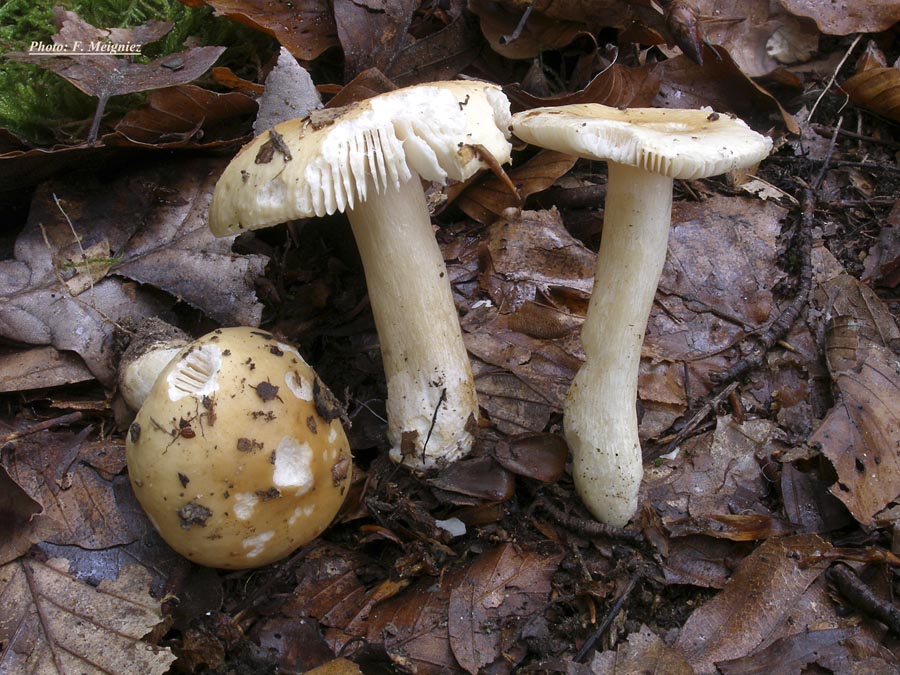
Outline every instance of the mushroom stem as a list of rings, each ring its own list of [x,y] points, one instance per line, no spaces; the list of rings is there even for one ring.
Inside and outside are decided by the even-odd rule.
[[[641,350],[648,319],[665,259],[671,218],[673,179],[610,161],[602,238],[596,266],[593,293],[582,331],[582,339],[586,360],[573,381],[564,404],[564,431],[573,456],[573,477],[576,489],[584,504],[599,521],[623,527],[636,512],[638,492],[643,471],[635,405]]]
[[[368,199],[347,212],[363,263],[369,295],[380,343],[387,386],[388,439],[392,446],[390,453],[392,459],[418,469],[428,469],[455,461],[469,453],[473,438],[469,426],[479,415],[470,363],[464,344],[446,267],[434,234],[423,190],[418,176],[414,174],[410,180],[401,181],[398,188],[379,191],[370,186]]]

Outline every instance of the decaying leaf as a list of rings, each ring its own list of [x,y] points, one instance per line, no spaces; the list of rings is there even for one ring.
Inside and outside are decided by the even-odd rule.
[[[139,535],[133,532],[118,502],[115,483],[127,483],[127,477],[103,475],[92,465],[87,438],[91,431],[89,426],[78,434],[59,432],[46,432],[37,437],[30,435],[14,441],[12,449],[4,459],[4,464],[11,477],[29,496],[42,505],[45,515],[57,525],[58,533],[47,538],[50,542],[63,545],[76,545],[91,549],[105,548],[127,544],[135,540]],[[124,444],[120,444],[114,454],[118,457],[119,469],[124,468]]]
[[[698,675],[714,675],[716,668],[715,663],[744,656],[754,650],[775,630],[779,627],[808,587],[827,568],[827,562],[820,558],[831,547],[816,535],[796,535],[768,540],[741,562],[725,589],[692,613],[682,629],[675,646],[685,657]]]
[[[581,22],[562,20],[558,17],[548,17],[536,12],[530,17],[515,40],[507,39],[515,32],[525,8],[504,7],[502,3],[491,0],[469,0],[468,7],[479,19],[481,29],[490,44],[492,49],[507,58],[514,59],[533,58],[543,50],[563,48],[580,36],[590,36]],[[594,3],[587,16],[595,16],[601,3]]]
[[[854,103],[868,108],[877,113],[895,121],[900,121],[900,69],[892,67],[880,67],[867,69],[852,76],[843,82],[841,87]]]
[[[175,659],[170,651],[140,640],[163,620],[159,602],[148,593],[148,575],[141,568],[134,566],[124,569],[117,580],[101,582],[96,588],[77,581],[69,575],[67,560],[55,559],[44,562],[34,559],[23,559],[0,567],[0,596],[4,600],[0,613],[0,673],[41,673],[65,675],[76,672],[88,675],[163,675]]]
[[[345,76],[350,79],[368,68],[376,68],[386,73],[398,55],[398,51],[409,39],[407,35],[413,12],[418,6],[416,2],[409,0],[396,0],[386,3],[379,7],[372,7],[353,0],[333,0],[334,17],[345,60]]]
[[[164,290],[207,313],[222,324],[257,325],[262,311],[253,291],[253,282],[265,266],[262,256],[234,257],[230,250],[233,238],[216,239],[207,229],[205,215],[212,188],[222,165],[214,161],[188,161],[176,169],[171,164],[123,171],[110,181],[98,176],[43,185],[35,194],[28,222],[16,242],[15,260],[0,261],[0,294],[7,300],[0,307],[0,335],[26,344],[49,345],[78,353],[103,385],[112,385],[117,364],[113,341],[119,323],[138,324],[143,317],[158,315],[163,305],[159,296],[121,278],[126,278]],[[91,277],[78,294],[66,284],[93,262],[103,263],[103,279]],[[83,260],[84,252],[100,242],[110,254]]]
[[[836,404],[808,442],[819,448],[834,466],[839,479],[831,492],[843,502],[860,523],[870,525],[874,515],[897,497],[900,487],[900,395],[897,351],[900,347],[900,330],[889,311],[873,291],[846,273],[838,273],[820,279],[816,303],[831,317],[825,338],[826,357],[837,397]],[[836,264],[827,252],[816,249],[820,268],[833,268]]]
[[[505,209],[517,207],[530,195],[548,188],[559,178],[567,173],[575,165],[576,157],[552,151],[543,150],[528,161],[508,171],[507,176],[516,188],[518,194],[512,193],[504,181],[496,176],[492,176],[466,188],[456,203],[470,217],[484,224],[490,224],[500,216]]]
[[[451,650],[448,627],[448,606],[451,590],[461,582],[465,575],[465,569],[449,569],[437,579],[424,578],[413,584],[401,594],[376,605],[371,612],[367,626],[366,640],[371,644],[382,645],[389,658],[402,668],[426,675],[447,675],[464,672],[458,664]]]
[[[149,94],[146,106],[128,112],[115,126],[116,133],[137,144],[157,145],[164,144],[199,142],[208,147],[227,144],[246,134],[241,124],[254,114],[257,108],[256,102],[244,94],[236,92],[217,93],[192,85],[182,85],[156,90]],[[104,143],[115,144],[114,137],[103,137]]]
[[[262,31],[273,36],[299,60],[308,61],[315,59],[328,49],[339,44],[331,3],[324,0],[295,0],[289,3],[268,2],[264,0],[185,0],[184,4],[193,7],[206,5],[214,8],[216,15],[225,16],[232,20]]]
[[[0,392],[35,390],[95,379],[93,375],[78,356],[69,352],[60,351],[52,347],[39,347],[27,350],[14,352],[0,356]]]
[[[614,63],[601,71],[582,89],[576,92],[547,98],[534,96],[524,91],[517,85],[513,85],[508,88],[509,98],[519,105],[529,108],[543,106],[555,106],[585,103],[597,103],[614,107],[646,107],[650,105],[659,90],[660,80],[655,64],[630,67]]]
[[[640,630],[628,636],[627,642],[619,646],[615,652],[596,653],[591,663],[591,675],[628,675],[638,673],[658,673],[668,675],[694,675],[694,670],[677,651],[668,646],[646,626],[642,625]]]
[[[815,22],[822,32],[831,35],[847,35],[853,33],[875,33],[887,30],[900,20],[900,6],[893,0],[845,0],[839,4],[812,0],[779,0],[779,4],[796,16],[808,18]]]
[[[4,466],[0,466],[0,565],[5,564],[24,554],[32,545],[50,536],[56,531],[57,527],[44,513],[40,504],[29,496],[9,475]]]
[[[535,552],[517,550],[515,546],[507,544],[487,552],[474,560],[460,580],[450,591],[449,604],[449,638],[453,654],[461,666],[472,675],[501,658],[515,660],[517,651],[521,659],[522,647],[518,640],[521,631],[531,618],[541,613],[548,600],[551,588],[550,581],[562,557],[558,554],[545,555]]]

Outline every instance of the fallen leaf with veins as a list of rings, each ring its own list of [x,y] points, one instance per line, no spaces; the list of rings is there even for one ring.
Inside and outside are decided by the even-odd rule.
[[[820,449],[837,471],[837,483],[830,489],[862,525],[871,525],[875,514],[895,499],[900,490],[900,388],[897,383],[900,372],[900,331],[889,310],[871,289],[841,270],[839,263],[823,248],[817,247],[812,254],[820,277],[813,303],[830,317],[824,338],[826,359],[838,400],[807,443]]]
[[[122,171],[112,181],[97,177],[46,183],[35,193],[27,224],[15,243],[15,260],[0,261],[0,294],[6,299],[0,306],[0,336],[31,345],[49,345],[78,353],[101,384],[112,386],[117,366],[113,341],[121,323],[138,324],[142,318],[157,315],[165,305],[160,296],[121,277],[160,289],[202,310],[221,324],[258,325],[262,311],[253,291],[254,279],[261,275],[266,260],[261,256],[234,256],[231,251],[233,237],[216,239],[206,227],[206,212],[213,185],[222,167],[221,161],[198,160]],[[89,269],[93,274],[73,290],[68,283]],[[100,244],[108,254],[84,256],[85,252]]]
[[[163,620],[159,602],[149,595],[149,575],[139,566],[126,567],[115,581],[103,581],[95,587],[76,580],[68,574],[69,563],[63,559],[52,559],[46,562],[24,558],[0,567],[0,595],[4,600],[0,615],[0,643],[4,648],[0,656],[0,673],[31,672],[64,675],[76,672],[85,675],[163,675],[175,659],[169,649],[157,647],[140,640]]]
[[[31,545],[51,536],[57,529],[57,525],[43,513],[43,507],[25,492],[10,476],[4,467],[0,464],[0,513],[3,517],[0,521],[0,565],[8,563],[27,552]]]
[[[725,589],[692,613],[683,627],[674,646],[688,660],[697,675],[713,675],[717,672],[715,662],[743,657],[764,642],[789,614],[795,603],[830,563],[820,557],[831,547],[816,535],[796,535],[768,540],[741,562]]]
[[[183,0],[183,4],[192,7],[208,6],[214,8],[216,16],[222,16],[273,36],[300,61],[312,61],[328,49],[339,44],[331,3],[324,0],[294,0],[290,3],[270,2],[266,0]]]

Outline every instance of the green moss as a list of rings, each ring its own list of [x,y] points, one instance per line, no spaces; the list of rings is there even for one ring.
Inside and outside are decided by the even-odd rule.
[[[61,6],[76,13],[92,25],[100,27],[132,27],[154,20],[172,21],[174,27],[164,38],[144,49],[145,60],[183,50],[186,39],[191,38],[191,44],[222,45],[229,48],[218,63],[231,66],[246,77],[255,77],[255,71],[247,73],[247,64],[260,64],[278,48],[271,38],[222,18],[214,17],[210,8],[189,8],[175,0],[5,0],[0,6],[0,126],[33,144],[74,143],[84,139],[96,107],[96,99],[85,95],[60,77],[31,64],[18,63],[3,58],[4,52],[26,51],[33,40],[49,43],[56,30],[52,18],[54,6]],[[106,111],[107,116],[119,115],[142,103],[144,95],[114,97]]]

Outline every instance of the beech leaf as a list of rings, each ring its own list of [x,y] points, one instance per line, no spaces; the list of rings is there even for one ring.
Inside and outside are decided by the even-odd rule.
[[[542,555],[532,551],[523,551],[512,545],[506,544],[483,554],[475,559],[449,594],[449,627],[450,643],[454,656],[462,667],[473,675],[508,652],[511,646],[517,642],[521,629],[530,617],[541,614],[548,601],[551,589],[551,578],[562,558],[559,554]]]
[[[27,224],[16,242],[14,260],[0,261],[0,293],[6,301],[0,305],[0,335],[25,344],[48,345],[78,353],[97,379],[109,387],[115,379],[116,361],[112,343],[119,323],[138,324],[142,318],[159,314],[164,305],[158,294],[123,280],[122,276],[163,290],[202,310],[221,324],[258,325],[262,310],[254,295],[253,284],[266,262],[262,256],[235,257],[231,251],[232,238],[215,238],[206,227],[206,211],[213,184],[221,169],[219,162],[200,160],[120,171],[112,181],[101,176],[47,183],[36,190]]]
[[[754,650],[779,627],[806,590],[829,564],[822,556],[831,547],[816,535],[796,535],[767,540],[741,562],[725,589],[692,613],[682,629],[675,646],[686,658],[698,675],[714,675],[716,662],[743,657]]]
[[[46,562],[24,559],[0,567],[0,597],[4,598],[0,616],[0,642],[5,648],[0,656],[0,674],[7,675],[26,672],[44,675],[163,675],[175,659],[170,651],[140,640],[163,620],[160,603],[149,595],[149,574],[138,566],[125,567],[116,581],[102,581],[96,588],[70,577],[68,561],[56,558]]]
[[[826,358],[838,399],[809,441],[827,457],[837,471],[837,483],[830,489],[861,524],[871,525],[875,514],[896,498],[900,490],[900,390],[898,386],[898,349],[900,345],[900,331],[887,308],[871,289],[844,272],[820,281],[818,302],[831,316],[825,338]],[[817,248],[816,255],[828,257],[821,265],[838,265],[829,253]]]

